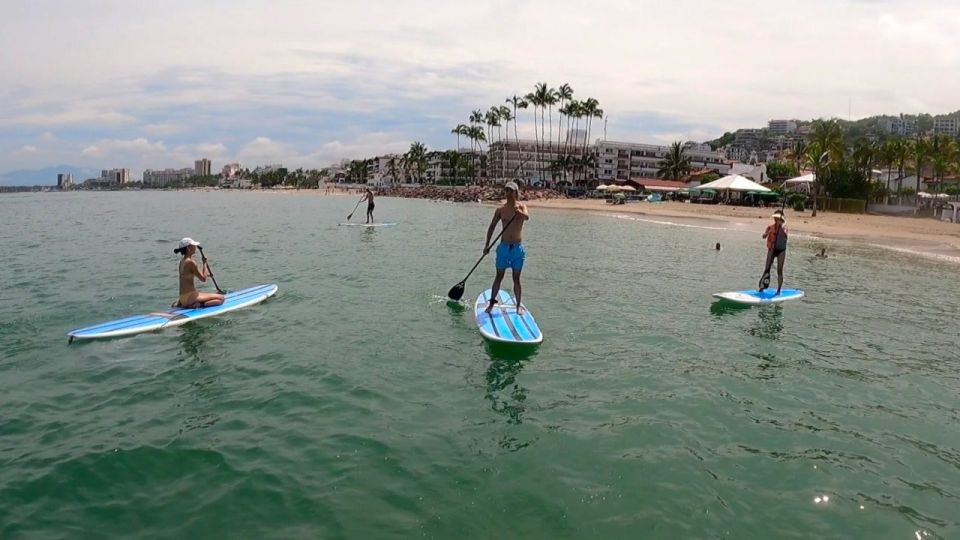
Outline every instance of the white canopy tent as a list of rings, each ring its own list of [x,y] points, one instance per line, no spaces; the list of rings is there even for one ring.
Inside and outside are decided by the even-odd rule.
[[[769,192],[771,190],[745,177],[735,174],[726,176],[717,180],[699,186],[693,189],[703,190],[708,188],[716,190],[743,191]]]
[[[793,178],[789,179],[784,182],[787,184],[809,184],[815,182],[815,176],[813,172]]]

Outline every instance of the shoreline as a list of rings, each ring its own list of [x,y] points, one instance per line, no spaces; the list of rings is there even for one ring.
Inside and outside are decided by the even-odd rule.
[[[821,213],[814,219],[807,212],[799,213],[786,208],[785,213],[788,230],[804,237],[863,245],[931,259],[960,264],[960,224],[942,222],[927,218],[861,214]],[[769,223],[774,208],[731,207],[670,202],[652,204],[643,202],[612,206],[601,200],[577,199],[561,199],[545,201],[527,201],[528,206],[539,209],[590,212],[668,225],[690,226],[760,234]],[[696,224],[667,222],[663,218],[689,221]]]

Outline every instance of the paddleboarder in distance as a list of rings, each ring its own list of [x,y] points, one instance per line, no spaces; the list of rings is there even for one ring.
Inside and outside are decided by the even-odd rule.
[[[373,213],[375,208],[374,197],[372,190],[368,187],[365,192],[364,198],[362,200],[367,200],[367,219],[366,223],[369,224],[373,222]]]
[[[773,215],[774,223],[768,226],[762,236],[766,241],[766,245],[768,250],[764,273],[763,273],[759,290],[763,291],[769,286],[769,282],[771,267],[775,258],[777,261],[778,283],[776,295],[780,294],[782,290],[785,255],[787,244],[788,232],[785,225],[785,218],[782,211],[778,210]]]
[[[525,259],[525,252],[522,242],[522,228],[525,221],[529,219],[529,213],[526,205],[518,200],[518,185],[511,180],[504,185],[506,200],[504,204],[496,209],[487,231],[483,252],[485,256],[490,250],[490,242],[499,221],[504,227],[500,243],[497,247],[495,264],[496,274],[492,287],[490,303],[486,309],[486,313],[491,313],[499,293],[502,280],[508,267],[512,270],[514,293],[517,303],[517,313],[522,315],[521,298],[522,294],[521,279],[521,273]]]
[[[172,307],[192,308],[217,306],[222,304],[224,300],[224,295],[216,293],[202,293],[197,290],[194,284],[194,278],[198,278],[202,282],[206,282],[208,276],[207,267],[207,258],[202,256],[202,265],[198,267],[192,257],[196,253],[199,243],[188,236],[179,241],[179,247],[173,251],[183,256],[179,264],[179,297]]]

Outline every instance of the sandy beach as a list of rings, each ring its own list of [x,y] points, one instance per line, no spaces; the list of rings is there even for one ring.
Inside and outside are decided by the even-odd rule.
[[[800,213],[786,209],[787,227],[793,232],[820,238],[851,241],[960,263],[960,224],[937,221],[933,219],[862,214],[819,213],[814,219],[809,212]],[[761,232],[771,220],[772,208],[755,208],[718,205],[700,205],[673,202],[655,203],[636,203],[612,206],[602,200],[584,199],[531,200],[527,203],[531,208],[588,211],[654,218],[676,218],[686,220],[705,220],[716,224],[737,226],[749,231]]]

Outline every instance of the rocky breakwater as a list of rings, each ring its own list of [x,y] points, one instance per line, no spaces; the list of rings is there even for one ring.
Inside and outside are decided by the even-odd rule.
[[[499,201],[504,198],[502,187],[497,186],[483,187],[477,186],[461,187],[419,186],[417,187],[396,187],[379,190],[379,195],[409,198],[416,198],[457,202]],[[531,188],[522,188],[520,194],[520,200],[539,200],[567,198],[564,194],[551,189]]]

